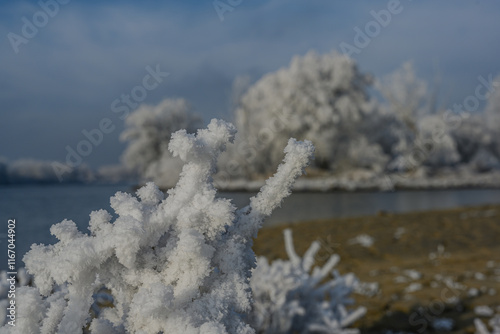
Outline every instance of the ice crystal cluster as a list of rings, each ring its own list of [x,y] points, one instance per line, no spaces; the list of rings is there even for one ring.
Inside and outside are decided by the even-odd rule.
[[[250,285],[251,270],[255,267],[255,256],[251,248],[252,241],[265,218],[288,196],[295,178],[302,174],[312,156],[314,148],[310,142],[299,142],[291,138],[286,147],[284,161],[247,207],[237,210],[228,199],[217,198],[211,175],[215,172],[217,157],[234,138],[235,128],[230,124],[213,119],[206,129],[199,130],[195,136],[183,130],[173,134],[168,148],[174,156],[179,156],[185,163],[177,186],[169,191],[167,197],[151,182],[137,191],[137,198],[127,193],[118,192],[110,199],[115,215],[103,210],[90,213],[89,234],[79,232],[74,222],[67,220],[52,226],[51,232],[59,241],[53,245],[34,245],[24,258],[28,272],[34,276],[34,287],[18,288],[16,299],[18,310],[16,327],[2,327],[1,333],[48,333],[77,334],[88,328],[93,334],[134,333],[175,333],[192,334],[255,333],[245,318],[252,308]],[[89,313],[97,292],[107,288],[113,299],[113,307],[105,308],[93,319]]]
[[[339,255],[332,255],[323,267],[316,267],[310,272],[315,262],[314,258],[320,247],[319,242],[313,242],[302,258],[297,255],[294,249],[291,230],[284,230],[286,250],[289,257],[289,261],[277,260],[270,265],[265,257],[259,257],[257,266],[252,275],[251,284],[254,300],[254,306],[251,318],[253,327],[260,333],[272,334],[287,333],[336,333],[340,334],[359,333],[357,329],[346,329],[344,328],[364,315],[366,310],[363,306],[351,312],[347,311],[346,306],[354,303],[349,297],[358,282],[353,274],[341,276],[333,268],[339,260]],[[325,282],[325,279],[333,273],[333,278]]]

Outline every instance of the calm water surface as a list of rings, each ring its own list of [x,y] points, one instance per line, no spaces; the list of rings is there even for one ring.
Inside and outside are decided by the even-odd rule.
[[[109,205],[109,198],[117,191],[131,191],[130,186],[64,185],[39,186],[27,185],[27,186],[0,187],[0,227],[0,269],[6,269],[7,238],[7,219],[16,218],[16,250],[18,263],[21,263],[22,254],[29,250],[31,243],[53,243],[57,240],[50,234],[49,227],[65,219],[72,219],[82,232],[87,232],[90,211],[104,209],[112,212]],[[368,215],[373,214],[381,210],[392,212],[404,212],[475,205],[500,203],[500,189],[496,190],[475,190],[404,191],[386,193],[374,192],[352,193],[345,192],[327,193],[295,193],[285,200],[281,208],[275,211],[265,224],[272,225],[288,222],[296,222],[311,219]],[[247,205],[250,197],[254,195],[250,193],[221,193],[220,196],[231,198],[238,207]]]

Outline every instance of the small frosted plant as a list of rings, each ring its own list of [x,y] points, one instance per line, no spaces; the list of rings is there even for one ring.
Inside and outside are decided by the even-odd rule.
[[[332,269],[339,261],[339,255],[332,255],[323,267],[316,267],[310,272],[315,261],[314,257],[321,247],[319,242],[313,242],[302,258],[297,255],[294,249],[291,230],[287,229],[284,231],[286,251],[289,257],[289,261],[277,260],[270,265],[265,257],[259,257],[257,266],[252,275],[251,284],[254,297],[253,312],[251,316],[253,327],[257,329],[259,333],[273,334],[286,333],[337,333],[341,334],[360,333],[355,329],[344,329],[366,313],[366,309],[362,306],[351,312],[344,307],[353,303],[349,297],[358,283],[356,278],[352,273],[342,276]],[[333,279],[323,282],[332,273]]]
[[[168,198],[151,182],[137,191],[137,197],[119,191],[110,200],[117,219],[103,209],[90,213],[89,234],[79,232],[74,221],[66,220],[52,226],[51,232],[60,241],[53,245],[34,245],[24,258],[28,272],[34,276],[35,287],[19,288],[16,298],[18,309],[16,326],[0,328],[1,333],[50,333],[73,334],[82,333],[86,326],[93,334],[133,333],[144,334],[155,333],[212,334],[235,333],[242,334],[255,332],[244,319],[251,309],[250,275],[256,260],[252,248],[252,241],[263,222],[290,192],[291,185],[308,164],[314,151],[312,144],[291,139],[286,147],[284,161],[247,207],[237,210],[228,199],[216,198],[216,191],[212,181],[217,159],[228,143],[234,141],[235,127],[223,121],[213,119],[206,129],[199,130],[195,136],[182,130],[173,134],[169,146],[170,151],[185,162],[180,178],[175,188],[168,190]],[[111,293],[114,307],[102,309],[94,319],[89,314],[97,294],[104,288]]]
[[[500,334],[500,315],[498,314],[489,320],[489,324],[492,330],[491,333],[488,329],[484,323],[478,318],[474,319],[474,322],[477,334]]]

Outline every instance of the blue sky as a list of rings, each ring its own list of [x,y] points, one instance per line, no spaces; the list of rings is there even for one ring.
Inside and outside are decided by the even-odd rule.
[[[363,28],[373,18],[369,12],[387,9],[389,1],[243,0],[220,20],[211,0],[178,2],[130,1],[73,1],[59,5],[58,12],[47,20],[25,44],[20,44],[16,54],[8,37],[10,32],[22,36],[23,17],[31,22],[41,8],[38,2],[0,1],[0,155],[10,159],[27,158],[64,161],[67,145],[74,147],[83,138],[82,131],[97,128],[101,119],[110,118],[116,127],[84,161],[93,167],[118,162],[124,146],[118,138],[124,123],[109,108],[113,101],[142,83],[148,67],[158,66],[170,74],[154,90],[148,91],[144,103],[155,104],[166,97],[185,97],[206,122],[215,117],[231,120],[230,99],[232,82],[237,76],[248,75],[255,81],[266,73],[287,65],[292,57],[312,49],[322,53],[337,49],[342,42],[354,44],[355,27]],[[432,82],[437,72],[441,77],[441,98],[445,105],[460,102],[476,88],[478,76],[500,75],[500,1],[434,1],[400,0],[401,9],[355,58],[361,70],[379,76],[389,73],[412,58],[420,76]]]

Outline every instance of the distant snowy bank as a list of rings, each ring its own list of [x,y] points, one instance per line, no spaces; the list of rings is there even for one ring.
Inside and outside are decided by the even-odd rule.
[[[304,192],[355,191],[373,190],[378,191],[388,191],[404,189],[442,189],[465,188],[500,188],[500,169],[496,169],[479,173],[467,165],[460,168],[444,168],[432,173],[424,167],[419,168],[416,172],[406,173],[378,173],[368,169],[362,169],[354,170],[337,175],[332,173],[318,173],[313,170],[310,175],[299,178],[293,186],[293,191]],[[53,170],[53,165],[61,163],[50,161],[42,161],[30,159],[17,160],[12,162],[0,158],[0,185],[47,184],[71,183],[82,184],[141,184],[136,173],[122,165],[104,166],[95,171],[86,166],[75,168],[60,182]],[[222,173],[214,175],[214,185],[221,191],[229,191],[256,192],[265,184],[265,179],[250,180],[242,177],[225,178]],[[160,183],[160,187],[165,190],[171,188]],[[173,172],[175,180],[177,174]],[[147,178],[142,181],[150,179],[155,178]]]
[[[479,174],[471,173],[465,171],[444,173],[441,175],[432,177],[398,174],[373,175],[360,170],[359,174],[355,172],[349,175],[339,176],[322,176],[311,178],[303,177],[298,179],[293,187],[293,192],[317,192],[340,191],[361,191],[372,190],[381,191],[404,190],[458,189],[463,188],[500,188],[500,171],[493,171]],[[251,181],[242,179],[237,179],[226,181],[216,179],[215,182],[219,190],[224,191],[230,191],[255,192],[263,186],[266,180],[255,180]]]
[[[97,183],[101,184],[132,183],[136,182],[137,178],[136,173],[122,165],[116,165],[102,166],[97,170],[93,170],[89,167],[85,165],[70,167],[58,161],[50,161],[30,159],[22,159],[11,161],[0,156],[0,186],[5,185],[42,184],[75,183],[86,184]]]

